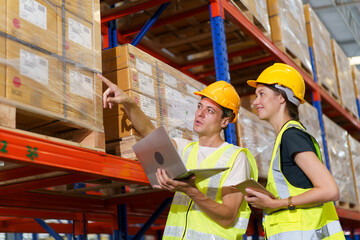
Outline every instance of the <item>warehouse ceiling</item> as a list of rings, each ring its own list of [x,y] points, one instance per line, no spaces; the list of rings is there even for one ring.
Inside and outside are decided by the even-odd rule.
[[[305,4],[309,3],[315,11],[317,15],[322,21],[329,31],[331,35],[338,43],[344,51],[348,57],[360,56],[360,0],[303,0],[304,5]]]

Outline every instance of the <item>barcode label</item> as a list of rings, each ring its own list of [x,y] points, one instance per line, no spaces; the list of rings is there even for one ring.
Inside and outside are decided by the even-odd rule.
[[[43,66],[47,66],[47,64],[46,60],[39,58],[39,64]]]
[[[38,6],[38,10],[42,12],[45,12],[45,7],[39,4]]]
[[[90,33],[90,29],[84,26],[83,31],[88,34]]]
[[[92,83],[92,79],[88,77],[85,77],[85,81],[86,83],[90,83],[91,84]]]

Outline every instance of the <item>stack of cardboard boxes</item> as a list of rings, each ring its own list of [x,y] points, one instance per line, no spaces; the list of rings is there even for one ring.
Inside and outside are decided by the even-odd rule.
[[[193,93],[204,88],[204,85],[166,64],[135,47],[129,44],[103,51],[103,66],[104,76],[120,87],[127,94],[135,101],[142,110],[151,120],[156,127],[164,125],[171,137],[178,137],[196,140],[197,136],[192,130],[193,121],[199,97],[195,96]],[[118,105],[114,109],[104,109],[104,117],[105,133],[108,151],[130,158],[135,158],[127,153],[129,149],[122,148],[122,146],[130,146],[140,139],[139,134],[133,127],[122,105]]]
[[[101,83],[95,76],[94,72],[101,72],[101,45],[100,22],[100,8],[98,0],[81,1],[73,0],[0,0],[1,19],[0,30],[0,69],[1,78],[0,87],[0,95],[3,102],[8,101],[13,102],[18,106],[24,107],[29,111],[40,109],[46,110],[61,120],[69,121],[92,128],[103,129],[101,97],[102,92]]]

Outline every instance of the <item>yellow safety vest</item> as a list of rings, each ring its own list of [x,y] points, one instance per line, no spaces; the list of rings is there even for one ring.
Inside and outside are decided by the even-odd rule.
[[[263,224],[265,231],[268,240],[316,240],[320,239],[333,240],[340,240],[345,239],[333,202],[328,202],[318,206],[306,208],[297,208],[291,211],[287,209],[273,212],[269,214],[265,213]],[[283,199],[287,198],[291,196],[297,196],[311,189],[307,189],[297,188],[289,183],[281,171],[280,147],[282,136],[285,130],[292,127],[295,127],[303,131],[310,136],[314,145],[315,146],[318,158],[322,161],[319,146],[314,137],[310,135],[302,125],[297,121],[291,120],[284,125],[281,130],[276,139],[271,161],[270,168],[268,174],[268,180],[266,188],[278,198]]]
[[[243,201],[239,210],[237,217],[233,226],[228,228],[223,227],[214,221],[204,213],[200,209],[186,194],[180,192],[176,192],[171,206],[163,236],[164,240],[182,239],[205,240],[215,240],[232,239],[240,240],[246,231],[251,211],[246,201]],[[255,159],[247,149],[229,144],[217,150],[209,156],[201,163],[200,168],[229,167],[230,169],[199,182],[196,181],[196,185],[200,191],[218,203],[222,203],[222,196],[221,189],[231,170],[238,154],[243,151],[249,160],[251,168],[251,177],[257,180],[258,173]],[[188,169],[197,168],[197,159],[199,146],[199,142],[193,142],[188,144],[184,150],[182,158]]]

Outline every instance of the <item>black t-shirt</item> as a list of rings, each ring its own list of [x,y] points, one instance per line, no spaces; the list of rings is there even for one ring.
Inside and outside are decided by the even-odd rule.
[[[316,150],[310,136],[301,130],[296,128],[288,128],[283,134],[280,147],[281,165],[281,170],[286,178],[293,186],[305,189],[314,187],[309,179],[304,173],[297,165],[294,159],[295,153],[305,152],[308,151],[313,151],[316,155]]]

